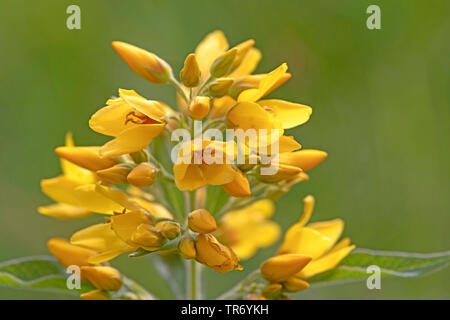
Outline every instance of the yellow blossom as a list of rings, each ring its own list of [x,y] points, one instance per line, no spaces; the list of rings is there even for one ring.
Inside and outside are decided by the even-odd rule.
[[[146,148],[153,138],[159,135],[162,131],[166,122],[166,117],[173,112],[168,106],[161,102],[145,99],[133,90],[129,90],[119,89],[119,98],[109,99],[106,106],[96,112],[91,118],[89,122],[91,129],[102,134],[115,137],[100,148],[99,152],[101,157],[109,158],[115,156],[136,152]]]
[[[232,181],[223,185],[222,186],[223,190],[228,194],[234,197],[247,197],[251,195],[250,185],[246,176],[241,170],[237,170],[235,177]]]
[[[313,211],[314,203],[314,199],[311,195],[304,198],[304,213],[298,222],[289,228],[285,235],[284,241],[278,250],[278,254],[286,254],[291,253],[308,255],[312,257],[312,261],[300,272],[296,275],[302,279],[307,279],[315,275],[332,269],[356,247],[350,244],[350,241],[347,237],[337,244],[335,244],[341,235],[344,227],[344,222],[340,219],[336,219],[328,221],[307,224]]]
[[[244,208],[228,212],[224,215],[219,224],[219,228],[218,233],[221,240],[233,249],[240,259],[247,259],[251,257],[256,253],[258,249],[268,247],[278,240],[281,230],[277,223],[269,220],[275,210],[273,202],[266,199],[260,200]]]
[[[222,185],[230,182],[234,180],[237,171],[231,166],[231,160],[235,158],[236,153],[234,147],[231,153],[227,148],[227,143],[207,140],[194,140],[183,144],[178,157],[173,167],[176,186],[181,190],[185,190],[192,191],[210,184],[213,185]],[[211,160],[208,164],[204,155],[210,155]]]
[[[38,212],[42,214],[61,219],[73,219],[86,217],[92,214],[89,210],[80,206],[79,202],[75,195],[74,191],[77,187],[95,182],[96,178],[94,173],[79,166],[61,157],[61,165],[63,174],[54,178],[41,180],[41,188],[44,193],[58,203],[47,206],[42,206],[38,208]],[[72,136],[69,132],[66,136],[66,147],[75,147]]]

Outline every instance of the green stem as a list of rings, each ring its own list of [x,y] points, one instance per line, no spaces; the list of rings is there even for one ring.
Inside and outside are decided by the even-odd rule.
[[[196,261],[193,259],[192,258],[190,268],[191,274],[190,295],[190,299],[193,300],[197,300],[197,278]]]

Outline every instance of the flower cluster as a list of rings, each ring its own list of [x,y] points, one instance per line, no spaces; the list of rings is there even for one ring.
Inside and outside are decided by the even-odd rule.
[[[187,58],[177,80],[169,64],[155,54],[127,43],[115,41],[112,46],[130,68],[152,84],[172,84],[177,92],[178,108],[172,108],[163,102],[147,99],[133,90],[119,89],[118,96],[110,98],[89,120],[91,130],[113,138],[101,146],[75,146],[72,135],[67,133],[65,146],[56,148],[55,152],[61,159],[62,175],[41,181],[42,191],[57,203],[38,208],[41,214],[61,219],[83,218],[93,214],[104,215],[100,222],[73,233],[71,240],[51,239],[48,244],[50,250],[64,266],[75,264],[82,267],[82,277],[98,288],[94,292],[83,294],[82,299],[111,298],[121,286],[120,273],[108,265],[108,261],[126,252],[132,257],[148,254],[177,254],[184,258],[201,264],[221,273],[242,269],[238,259],[249,259],[258,249],[270,246],[280,238],[280,227],[270,219],[275,209],[273,202],[294,185],[310,179],[306,172],[328,157],[325,151],[304,148],[284,131],[309,121],[312,109],[304,105],[277,99],[264,99],[267,95],[291,78],[285,63],[268,73],[252,74],[262,56],[251,39],[230,48],[222,31],[215,31],[207,36]],[[343,224],[341,220],[307,224],[312,211],[313,197],[306,197],[303,217],[288,230],[276,256],[263,263],[260,274],[270,283],[256,296],[273,299],[284,298],[284,294],[309,287],[305,279],[332,268],[353,249],[347,239],[332,247],[342,232]],[[205,207],[206,203],[217,200],[210,197],[224,198],[223,205],[213,210]],[[239,133],[225,142],[217,137],[228,130]],[[173,139],[177,130],[186,130],[189,139]],[[173,198],[182,194],[182,209],[172,206]],[[265,170],[275,164],[276,170],[268,174]],[[173,165],[167,165],[166,157],[171,157]],[[197,122],[202,128],[198,133]]]

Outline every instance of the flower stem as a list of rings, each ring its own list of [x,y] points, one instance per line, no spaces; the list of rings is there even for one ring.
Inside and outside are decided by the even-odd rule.
[[[197,278],[196,265],[196,261],[193,259],[192,258],[190,268],[191,274],[190,278],[191,282],[190,287],[190,299],[193,300],[197,300]]]

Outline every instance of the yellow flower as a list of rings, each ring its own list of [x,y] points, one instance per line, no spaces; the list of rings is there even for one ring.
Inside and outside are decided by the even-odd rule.
[[[87,190],[84,196],[80,196],[83,200],[84,205],[90,207],[94,211],[109,214],[116,214],[109,218],[109,222],[90,226],[75,233],[71,238],[71,243],[77,245],[94,250],[98,253],[89,259],[89,262],[95,264],[110,260],[123,253],[134,251],[139,248],[143,248],[150,251],[159,249],[166,241],[159,229],[155,228],[153,224],[153,217],[161,217],[172,219],[172,215],[165,208],[160,205],[153,203],[141,198],[130,198],[123,192],[99,185],[92,185],[95,190]]]
[[[239,94],[238,101],[229,111],[226,118],[230,121],[234,128],[249,129],[279,129],[281,135],[284,129],[288,129],[302,124],[309,120],[312,110],[310,107],[303,105],[275,99],[259,100],[269,93],[276,84],[283,78],[286,73],[287,67],[286,63],[278,67],[278,68],[264,76],[259,83],[257,88],[246,89]]]
[[[196,239],[195,243],[196,253],[196,260],[201,263],[221,273],[226,273],[233,270],[242,270],[242,266],[240,266],[238,258],[232,249],[220,243],[213,235],[209,234],[199,234]]]
[[[59,238],[52,238],[47,242],[47,246],[49,250],[63,266],[67,268],[68,266],[73,265],[82,266],[86,266],[90,265],[89,259],[97,254],[97,252],[93,250],[71,244],[70,242],[65,239]]]
[[[119,98],[109,99],[106,106],[96,112],[89,121],[89,125],[93,130],[102,134],[115,137],[112,141],[110,141],[101,147],[99,151],[101,157],[109,158],[115,156],[136,152],[146,148],[153,138],[159,135],[162,131],[166,122],[166,116],[174,112],[168,106],[160,102],[146,99],[139,95],[133,90],[129,90],[119,89]]]
[[[121,274],[117,269],[107,266],[82,266],[81,271],[82,275],[99,290],[108,291],[115,291],[119,290],[122,285]]]
[[[220,239],[224,241],[237,255],[241,259],[247,259],[251,257],[256,253],[258,249],[267,247],[277,241],[281,232],[280,227],[275,222],[268,220],[273,214],[275,209],[272,201],[266,199],[260,200],[247,207],[229,212],[224,215],[219,224],[219,228],[218,232]]]
[[[188,214],[188,222],[189,228],[193,231],[198,233],[203,234],[214,232],[217,228],[216,222],[214,218],[207,210],[203,209],[197,209]]]
[[[61,163],[63,173],[64,174],[54,178],[41,180],[41,188],[44,193],[57,203],[52,205],[39,207],[38,212],[42,214],[61,219],[73,219],[86,217],[92,214],[89,210],[80,206],[79,202],[75,195],[74,191],[76,188],[85,184],[90,184],[95,182],[96,178],[94,173],[90,171],[78,166],[71,162],[62,158]],[[66,136],[66,147],[70,148],[74,147],[72,135],[69,132]]]
[[[350,241],[347,237],[336,245],[335,244],[341,235],[344,227],[344,222],[340,219],[336,219],[328,221],[306,224],[309,220],[313,210],[314,204],[314,199],[311,195],[304,198],[304,213],[298,222],[289,228],[285,235],[284,241],[277,252],[280,254],[291,254],[291,253],[308,255],[312,257],[312,261],[301,271],[296,275],[302,279],[307,279],[315,275],[332,269],[353,250],[356,246],[350,245]]]
[[[166,83],[172,77],[172,69],[166,62],[154,54],[133,45],[119,41],[113,41],[112,45],[115,50],[120,56],[129,66],[134,71],[139,75],[151,82],[158,84]]]
[[[194,140],[184,143],[181,149],[178,157],[173,167],[176,186],[181,190],[185,190],[192,191],[210,184],[213,185],[223,185],[233,181],[237,172],[231,165],[231,160],[235,158],[235,148],[231,151],[227,150],[227,143],[216,141],[205,140]],[[205,160],[206,154],[208,156]]]

